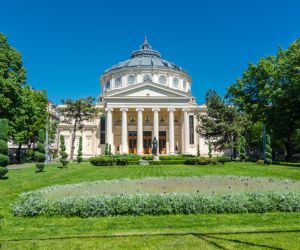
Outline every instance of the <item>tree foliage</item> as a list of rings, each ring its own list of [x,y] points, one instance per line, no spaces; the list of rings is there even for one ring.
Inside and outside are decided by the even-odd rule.
[[[247,114],[253,123],[257,122],[266,123],[269,132],[272,136],[272,140],[280,141],[285,148],[287,153],[287,159],[291,159],[293,152],[293,136],[296,130],[300,128],[300,38],[286,50],[280,49],[275,56],[270,56],[260,59],[257,64],[250,64],[243,74],[243,76],[234,83],[228,90],[227,98],[242,111]]]
[[[75,144],[76,133],[78,129],[82,129],[84,126],[84,122],[88,121],[92,121],[97,115],[99,111],[94,107],[93,103],[95,99],[91,97],[86,97],[88,98],[81,98],[77,100],[65,99],[62,100],[63,105],[59,110],[63,118],[63,122],[71,125],[73,129],[71,144],[70,160],[72,161],[73,159],[74,154]]]
[[[23,65],[21,54],[15,49],[10,46],[5,36],[0,32],[0,117],[8,119],[9,128],[8,135],[11,140],[19,145],[18,151],[19,159],[20,162],[20,151],[22,144],[30,145],[34,142],[39,130],[45,128],[46,115],[47,99],[44,92],[38,92],[32,89],[26,82],[26,71]]]
[[[0,119],[0,172],[3,174],[0,174],[0,178],[2,178],[7,172],[7,170],[3,170],[2,168],[7,166],[9,162],[8,151],[8,147],[7,143],[8,137],[8,123],[7,119]]]
[[[239,148],[239,144],[240,138],[242,134],[247,123],[245,118],[236,108],[232,106],[228,106],[222,98],[213,90],[209,90],[206,95],[206,99],[207,113],[198,115],[198,119],[200,120],[200,124],[197,128],[198,133],[211,143],[212,146],[215,151],[221,151],[227,149],[232,149],[232,155],[235,159]]]

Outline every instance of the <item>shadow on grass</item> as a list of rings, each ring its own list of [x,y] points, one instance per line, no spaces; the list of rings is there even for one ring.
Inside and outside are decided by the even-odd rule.
[[[247,234],[271,234],[269,233],[275,234],[296,232],[300,233],[300,229],[298,230],[282,230],[274,231],[276,230],[264,231],[250,231],[232,232],[202,233],[191,232],[181,233],[156,233],[134,234],[127,234],[105,235],[93,235],[63,236],[59,237],[37,238],[27,238],[19,239],[21,238],[14,239],[0,240],[0,242],[11,242],[34,241],[39,241],[56,240],[77,239],[110,238],[134,237],[138,237],[165,236],[186,236],[191,235],[196,237],[212,245],[217,248],[222,249],[227,249],[220,244],[215,242],[214,240],[221,240],[235,243],[247,246],[272,249],[277,250],[282,250],[283,248],[276,247],[264,244],[259,244],[251,242],[244,241],[233,239],[228,239],[218,236],[218,237],[214,235],[224,235]]]

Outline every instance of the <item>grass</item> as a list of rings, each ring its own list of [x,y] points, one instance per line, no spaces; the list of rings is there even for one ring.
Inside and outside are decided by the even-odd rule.
[[[185,176],[228,175],[274,177],[285,179],[300,180],[300,167],[276,166],[261,166],[251,163],[229,163],[224,165],[206,166],[145,166],[109,167],[93,167],[88,163],[79,164],[70,164],[68,169],[60,169],[55,164],[46,167],[45,172],[37,173],[34,165],[17,170],[10,170],[7,180],[0,180],[0,211],[1,219],[0,239],[1,249],[54,249],[63,249],[67,247],[71,249],[116,249],[120,248],[127,249],[217,249],[233,249],[237,248],[248,249],[297,249],[300,244],[300,213],[234,214],[179,215],[159,216],[147,216],[133,217],[129,216],[100,218],[56,217],[17,218],[11,214],[10,206],[20,193],[56,184],[78,183],[83,181],[106,180],[126,178],[134,179],[149,176]]]

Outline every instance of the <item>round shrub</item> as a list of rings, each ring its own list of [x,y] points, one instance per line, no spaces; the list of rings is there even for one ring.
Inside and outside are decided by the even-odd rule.
[[[68,154],[64,151],[60,151],[60,154],[62,159],[66,159],[68,156]]]
[[[7,155],[8,153],[8,147],[7,142],[2,139],[0,139],[0,154]]]
[[[0,154],[0,166],[2,167],[6,167],[9,163],[9,157],[6,155],[4,155]]]
[[[124,157],[120,158],[117,158],[116,160],[116,164],[119,166],[123,166],[128,165],[128,160]]]
[[[35,152],[34,153],[34,160],[37,162],[43,162],[47,159],[46,158],[44,154],[37,151]]]
[[[83,161],[83,157],[81,156],[77,156],[77,162],[80,163]]]
[[[94,157],[91,157],[89,160],[92,165],[97,166],[113,166],[115,162],[115,159],[113,157],[105,156],[98,156]]]
[[[38,171],[38,172],[42,172],[45,166],[45,164],[43,163],[36,163],[36,167]]]
[[[45,153],[45,145],[43,143],[39,142],[37,142],[36,149],[37,151],[41,153]]]
[[[260,159],[256,161],[256,164],[260,165],[264,165],[265,164],[264,160]]]
[[[5,178],[3,177],[7,174],[8,170],[8,169],[4,167],[0,167],[0,179]]]
[[[63,167],[66,167],[68,165],[69,161],[65,159],[61,158],[60,161],[62,163]]]

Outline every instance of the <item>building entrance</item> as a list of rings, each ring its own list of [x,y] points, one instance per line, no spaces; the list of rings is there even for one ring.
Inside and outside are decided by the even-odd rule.
[[[143,145],[144,151],[143,149],[144,154],[151,154],[152,152],[152,131],[143,131]]]
[[[166,131],[159,131],[159,152],[160,154],[164,154],[168,153],[166,151]]]
[[[133,153],[133,154],[137,153],[137,132],[135,131],[128,131],[128,149],[129,153]]]

